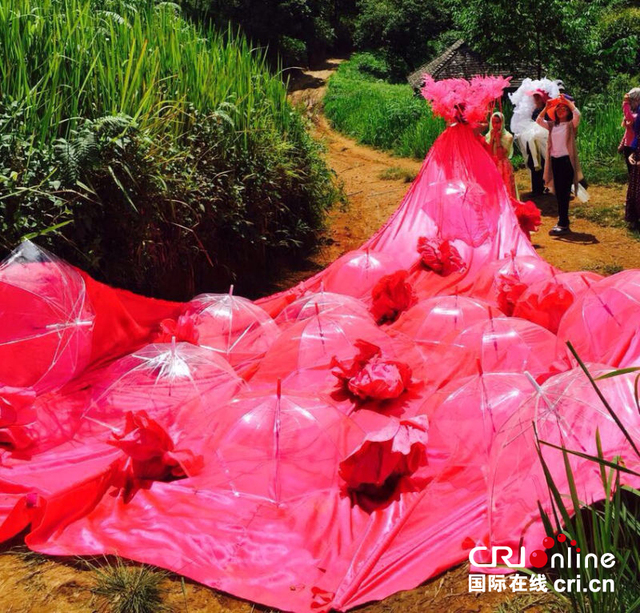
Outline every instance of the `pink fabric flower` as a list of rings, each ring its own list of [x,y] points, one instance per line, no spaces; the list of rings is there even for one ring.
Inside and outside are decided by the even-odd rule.
[[[411,285],[407,281],[408,271],[404,270],[400,270],[392,274],[382,277],[374,287],[372,291],[372,295],[373,303],[371,309],[371,313],[379,325],[387,321],[395,321],[401,312],[405,311],[417,301]]]
[[[430,239],[426,237],[420,237],[418,241],[418,251],[421,257],[421,261],[426,267],[443,276],[447,276],[454,272],[462,272],[467,268],[455,246],[452,245],[449,240]]]
[[[382,487],[388,479],[412,475],[419,468],[427,463],[426,446],[428,439],[428,420],[426,416],[421,415],[413,418],[400,420],[392,418],[387,426],[380,430],[368,434],[362,444],[340,463],[339,474],[350,489],[356,490],[362,486],[372,485]]]
[[[380,347],[362,340],[357,340],[356,345],[359,351],[349,366],[333,357],[331,365],[334,369],[332,373],[341,380],[348,391],[359,398],[365,400],[386,400],[399,397],[411,384],[412,371],[408,365],[397,361],[385,359],[382,355]]]

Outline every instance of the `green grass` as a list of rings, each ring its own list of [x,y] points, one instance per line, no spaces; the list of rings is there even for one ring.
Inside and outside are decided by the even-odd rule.
[[[153,569],[144,565],[130,565],[117,558],[114,563],[108,562],[103,566],[93,567],[94,577],[94,584],[92,591],[99,601],[99,610],[105,613],[162,613],[170,610],[163,602],[164,591],[161,584],[167,577],[167,573]]]
[[[401,156],[422,159],[444,127],[444,121],[433,117],[426,102],[415,94],[408,84],[390,84],[371,75],[368,66],[372,63],[371,54],[363,53],[354,55],[350,61],[341,64],[335,75],[330,79],[325,101],[325,112],[336,129],[355,138],[360,142]],[[582,112],[578,143],[579,155],[585,176],[591,182],[601,184],[627,181],[626,165],[616,150],[622,135],[620,106],[624,90],[629,84],[615,81],[605,94],[591,96],[584,100],[577,100]],[[510,122],[511,106],[507,101],[504,106],[505,119]],[[522,166],[522,157],[516,152],[513,161],[515,167]]]
[[[358,142],[384,150],[391,151],[400,156],[406,157],[423,158],[444,127],[444,121],[433,117],[428,106],[423,99],[415,96],[410,86],[389,84],[359,70],[359,58],[366,59],[367,54],[359,54],[348,62],[342,63],[336,73],[331,77],[324,100],[324,108],[326,115],[338,130],[355,138]]]

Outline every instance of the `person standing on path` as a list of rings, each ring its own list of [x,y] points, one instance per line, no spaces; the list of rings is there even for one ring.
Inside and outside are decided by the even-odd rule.
[[[577,154],[576,137],[577,130],[580,120],[580,112],[572,101],[562,95],[547,103],[537,118],[537,123],[549,131],[547,146],[547,162],[544,175],[545,184],[555,193],[558,205],[558,223],[549,233],[552,237],[570,233],[570,223],[568,214],[572,185],[577,195],[580,182],[583,178]],[[544,119],[547,114],[551,120]]]

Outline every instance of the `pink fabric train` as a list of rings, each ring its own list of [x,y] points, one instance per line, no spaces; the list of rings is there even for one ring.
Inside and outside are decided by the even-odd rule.
[[[640,271],[627,271],[603,280],[592,273],[562,273],[540,259],[521,228],[497,169],[467,122],[482,114],[471,104],[459,107],[475,86],[484,93],[467,98],[485,105],[501,93],[505,80],[429,84],[425,93],[453,124],[437,140],[402,203],[384,227],[359,250],[345,255],[318,275],[292,289],[254,303],[231,294],[199,296],[186,305],[152,300],[104,286],[28,242],[0,266],[0,540],[26,531],[25,541],[32,550],[54,555],[116,554],[171,570],[231,594],[285,610],[310,611],[344,610],[416,585],[466,558],[474,544],[538,544],[542,533],[536,504],[548,505],[546,488],[535,450],[533,426],[549,441],[593,453],[597,427],[607,456],[621,455],[627,467],[639,469],[639,461],[564,346],[569,339],[597,371],[640,364],[640,338],[635,321],[640,313]],[[640,419],[635,408],[632,375],[606,380],[603,390],[633,437],[640,441]],[[587,501],[601,496],[596,468],[578,457],[572,459]],[[547,448],[547,462],[562,483],[563,457]]]

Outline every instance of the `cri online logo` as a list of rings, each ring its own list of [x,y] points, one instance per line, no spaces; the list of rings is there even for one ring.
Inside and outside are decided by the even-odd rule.
[[[524,546],[520,547],[520,559],[513,563],[511,559],[514,553],[511,547],[505,546],[495,546],[491,548],[491,562],[485,563],[475,560],[476,552],[489,551],[489,547],[479,546],[472,549],[469,554],[469,560],[472,565],[479,568],[486,567],[491,567],[506,566],[510,568],[524,568],[528,566],[536,568],[543,568],[549,563],[549,556],[546,550],[553,548],[556,542],[563,543],[569,540],[565,534],[559,533],[555,539],[548,536],[543,539],[542,544],[544,549],[537,549],[531,553],[527,564],[526,554]],[[570,540],[569,544],[575,547],[577,543],[576,540]],[[577,547],[574,549],[578,554],[581,548]]]

